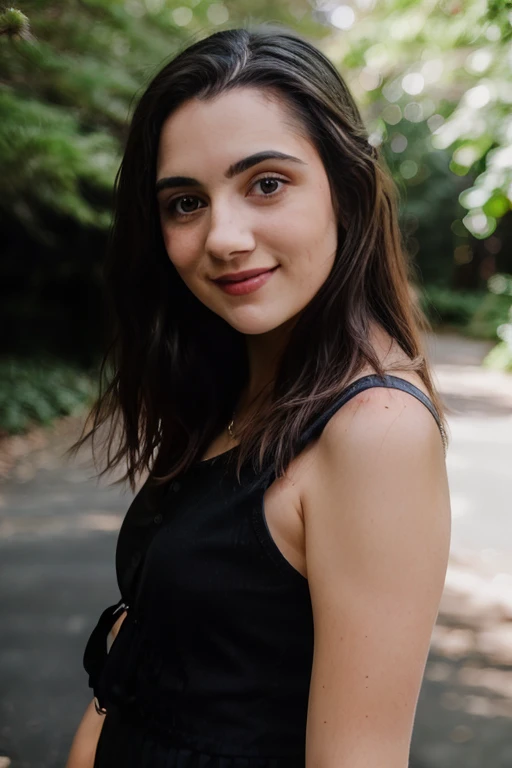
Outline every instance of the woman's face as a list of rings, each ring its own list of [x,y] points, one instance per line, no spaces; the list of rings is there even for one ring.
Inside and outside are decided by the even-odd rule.
[[[162,232],[168,256],[186,285],[199,300],[243,334],[262,334],[278,328],[298,315],[315,295],[328,276],[334,262],[337,240],[337,225],[327,175],[316,149],[293,124],[288,112],[264,90],[240,88],[207,101],[189,100],[169,117],[162,127],[157,162],[157,192]],[[241,282],[219,283],[218,278],[248,270],[264,270],[266,274]],[[263,157],[277,152],[284,157]]]

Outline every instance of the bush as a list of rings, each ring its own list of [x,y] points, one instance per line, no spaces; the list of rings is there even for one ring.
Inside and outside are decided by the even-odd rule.
[[[49,359],[35,360],[27,360],[12,358],[0,360],[0,433],[15,434],[25,432],[31,425],[49,425],[56,417],[68,415],[82,406],[91,405],[96,393],[96,386],[91,374],[63,362]]]
[[[474,292],[454,291],[449,288],[432,285],[427,285],[422,288],[420,295],[420,300],[422,308],[434,328],[443,325],[453,326],[462,329],[468,326],[471,319],[477,311],[483,299],[487,296],[487,292]]]
[[[423,288],[420,297],[421,305],[433,327],[438,328],[443,325],[453,327],[466,335],[481,339],[498,340],[499,336],[497,332],[498,327],[509,321],[509,313],[512,301],[509,295],[485,291],[479,292],[471,292],[455,291],[445,287],[428,285]]]
[[[508,322],[510,308],[512,304],[512,298],[505,294],[488,293],[481,302],[468,324],[467,331],[470,335],[478,338],[494,340],[500,339],[497,331],[498,327]]]

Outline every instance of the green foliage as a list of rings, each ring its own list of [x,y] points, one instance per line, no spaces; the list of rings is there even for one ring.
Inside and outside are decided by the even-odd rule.
[[[17,9],[11,7],[0,13],[0,35],[8,35],[10,38],[31,39],[29,21],[26,15]]]
[[[87,373],[59,361],[46,359],[38,361],[10,358],[0,360],[0,433],[14,434],[23,432],[30,426],[36,424],[47,425],[57,417],[70,414],[79,407],[92,404],[95,393],[95,386],[92,379]]]
[[[110,192],[119,160],[117,142],[112,136],[100,131],[92,131],[86,134],[80,132],[77,119],[73,114],[18,94],[13,90],[0,90],[0,154],[2,158],[2,173],[0,177],[0,207],[7,212],[14,212],[19,220],[30,230],[43,232],[46,227],[45,215],[50,210],[78,221],[83,225],[106,228],[110,220]]]
[[[372,143],[382,146],[404,193],[404,209],[407,214],[409,204],[420,221],[417,240],[423,245],[417,259],[427,279],[445,279],[456,269],[451,257],[462,236],[454,237],[445,226],[446,216],[462,221],[467,237],[485,240],[495,232],[501,219],[510,215],[512,204],[512,74],[512,32],[510,0],[443,0],[429,3],[418,0],[380,0],[355,6],[351,17],[324,2],[326,18],[344,28],[328,40],[326,50],[346,76],[358,103],[365,105]],[[452,188],[448,209],[443,208],[441,226],[445,241],[441,257],[433,242],[429,243],[429,228],[439,228],[440,205],[430,206],[438,191],[442,199],[445,184]],[[441,180],[436,172],[436,153],[447,158]],[[432,273],[432,258],[441,270],[436,277]]]
[[[489,279],[489,287],[491,294],[500,298],[504,310],[508,307],[505,320],[502,322],[498,322],[496,333],[501,340],[496,346],[488,355],[483,362],[484,367],[512,372],[512,275],[502,274],[496,274]]]
[[[468,323],[467,330],[468,334],[478,338],[487,339],[499,339],[497,331],[499,327],[507,323],[511,304],[510,297],[503,295],[488,293],[485,296]]]
[[[442,326],[451,326],[462,330],[467,326],[487,296],[484,292],[455,291],[448,288],[434,285],[425,285],[420,294],[421,305],[433,327]]]
[[[511,305],[510,297],[504,294],[499,294],[481,291],[477,292],[455,291],[451,289],[434,285],[423,286],[420,296],[420,303],[433,327],[449,326],[455,328],[466,335],[482,339],[496,340],[500,338],[498,329],[509,321]]]
[[[501,341],[489,352],[482,363],[483,367],[493,370],[498,370],[512,373],[512,345],[507,343],[506,341]]]

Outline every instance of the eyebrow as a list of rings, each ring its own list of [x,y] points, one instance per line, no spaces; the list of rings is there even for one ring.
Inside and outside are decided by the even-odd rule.
[[[240,174],[252,167],[264,161],[271,159],[283,160],[305,165],[305,161],[291,155],[277,151],[271,150],[266,150],[254,154],[240,160],[230,165],[224,175],[228,180]],[[187,186],[198,187],[202,186],[200,182],[194,178],[183,176],[173,176],[159,179],[156,184],[156,193],[158,194],[161,190],[176,187]]]

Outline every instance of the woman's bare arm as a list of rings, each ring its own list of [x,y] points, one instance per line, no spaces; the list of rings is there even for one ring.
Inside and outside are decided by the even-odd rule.
[[[316,628],[306,736],[306,768],[406,768],[417,702],[446,574],[451,530],[449,492],[441,436],[431,412],[406,392],[377,387],[357,395],[331,418],[320,438],[315,467],[303,501],[305,523],[307,571]]]
[[[103,725],[105,715],[97,713],[93,699],[88,706],[75,734],[71,747],[67,763],[65,768],[93,768],[96,752],[98,742]],[[126,610],[119,617],[109,633],[112,643],[115,638],[126,615]]]
[[[93,768],[97,746],[104,720],[104,715],[98,714],[95,707],[94,701],[91,701],[87,708],[76,732],[73,740],[67,763],[65,768]]]

